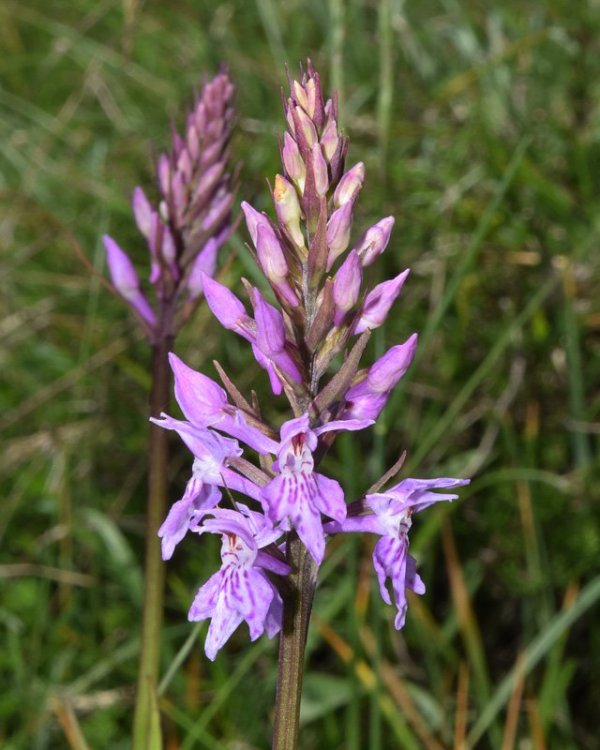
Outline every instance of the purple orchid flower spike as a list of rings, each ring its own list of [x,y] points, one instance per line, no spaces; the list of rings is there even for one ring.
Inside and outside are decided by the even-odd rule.
[[[280,594],[266,574],[265,569],[283,576],[290,572],[289,566],[277,558],[271,556],[262,550],[281,536],[281,530],[270,526],[264,516],[240,505],[238,510],[216,509],[211,512],[212,518],[205,518],[196,532],[222,534],[221,568],[200,587],[189,611],[189,621],[211,620],[205,643],[205,651],[208,658],[214,660],[216,655],[243,621],[247,622],[251,640],[257,640],[265,631],[270,639],[280,631],[282,620],[282,602]]]
[[[262,490],[261,500],[268,516],[275,523],[289,519],[314,560],[319,564],[324,557],[325,543],[321,514],[342,522],[346,516],[346,507],[342,488],[338,482],[314,471],[313,454],[317,447],[319,436],[325,432],[345,430],[360,430],[373,423],[369,420],[352,420],[332,422],[310,430],[308,414],[284,423],[281,428],[281,441],[277,451],[276,470],[280,473]]]
[[[188,279],[190,294],[200,287],[217,321],[249,343],[255,362],[266,371],[275,399],[263,410],[255,393],[248,399],[217,364],[224,388],[171,355],[175,392],[186,421],[163,417],[160,426],[177,431],[195,457],[193,473],[183,497],[176,502],[162,527],[163,546],[168,554],[187,532],[222,534],[222,567],[200,589],[190,611],[190,620],[211,619],[205,650],[211,660],[242,622],[247,621],[252,639],[281,631],[276,737],[286,748],[290,737],[297,736],[298,692],[290,699],[289,684],[299,685],[306,628],[297,626],[296,613],[310,613],[318,566],[324,559],[328,534],[364,531],[379,536],[373,558],[383,599],[397,608],[396,627],[402,627],[406,614],[406,590],[425,591],[407,544],[412,514],[455,495],[436,493],[466,484],[466,479],[404,480],[385,492],[371,494],[347,507],[342,485],[321,470],[318,463],[333,446],[337,432],[362,430],[375,422],[415,355],[417,334],[392,347],[375,362],[361,365],[371,330],[383,325],[408,276],[408,269],[373,286],[367,269],[387,249],[395,219],[387,216],[365,230],[355,230],[356,209],[366,177],[362,161],[345,171],[348,140],[339,129],[336,97],[325,99],[318,74],[309,61],[299,80],[292,80],[283,106],[287,130],[280,141],[283,169],[275,177],[271,194],[274,209],[268,214],[241,203],[249,239],[248,252],[265,284],[253,286],[243,279],[249,305],[199,267]],[[285,398],[289,405],[278,434],[262,414],[273,414]],[[267,573],[290,577],[282,599]],[[150,221],[147,203],[138,197],[138,222],[145,228]],[[162,180],[173,184],[172,164],[162,164]],[[182,175],[189,169],[184,157],[177,168]],[[247,496],[249,505],[240,504],[237,494]]]
[[[155,292],[154,310],[142,292],[137,274],[127,257],[108,236],[104,240],[114,288],[142,318],[153,343],[165,336],[173,336],[199,302],[203,291],[201,272],[213,276],[216,270],[218,252],[231,233],[231,210],[233,199],[228,149],[234,117],[232,102],[233,86],[226,72],[220,72],[214,79],[206,83],[188,114],[183,134],[174,133],[170,152],[159,157],[156,170],[159,198],[154,206],[140,186],[133,190],[132,210],[138,228],[148,245],[150,270],[149,281]]]

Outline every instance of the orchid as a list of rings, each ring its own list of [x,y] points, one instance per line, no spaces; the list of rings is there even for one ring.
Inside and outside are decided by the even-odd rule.
[[[346,506],[342,487],[338,482],[314,471],[313,453],[317,448],[319,436],[327,432],[346,430],[359,430],[373,423],[369,420],[351,420],[331,422],[313,429],[309,428],[309,418],[306,414],[284,423],[281,428],[281,441],[277,450],[277,460],[273,467],[278,473],[262,490],[261,500],[268,516],[274,523],[289,518],[301,539],[317,564],[321,563],[324,555],[325,541],[321,518],[322,514],[339,522],[346,518]]]
[[[287,129],[281,142],[282,173],[275,176],[273,192],[274,218],[244,202],[241,206],[252,247],[248,248],[265,280],[260,289],[243,279],[248,304],[221,282],[200,271],[197,276],[214,319],[246,341],[258,366],[266,371],[274,396],[284,396],[288,409],[268,408],[268,420],[254,392],[249,400],[216,362],[222,386],[170,354],[176,397],[185,420],[163,415],[155,424],[178,433],[195,458],[184,496],[174,504],[160,530],[165,558],[187,534],[217,533],[222,535],[221,567],[199,590],[188,614],[191,620],[211,619],[205,649],[212,660],[244,619],[252,639],[281,632],[280,663],[274,747],[297,747],[288,740],[296,737],[303,651],[318,569],[326,554],[328,536],[361,531],[380,536],[372,557],[384,602],[393,604],[386,582],[391,581],[396,609],[395,626],[401,629],[406,619],[406,590],[425,591],[407,549],[412,514],[435,502],[457,497],[432,491],[468,484],[462,479],[405,480],[348,504],[341,481],[327,475],[320,465],[341,431],[361,431],[373,425],[414,358],[417,334],[392,347],[372,364],[360,367],[372,330],[384,324],[410,272],[405,268],[393,278],[371,286],[371,274],[364,271],[387,249],[394,221],[388,216],[361,233],[355,230],[355,207],[365,181],[365,166],[360,162],[345,171],[348,140],[339,130],[336,98],[324,99],[319,76],[310,63],[300,79],[290,81],[290,97],[283,103]],[[393,479],[394,472],[375,485],[380,488]]]

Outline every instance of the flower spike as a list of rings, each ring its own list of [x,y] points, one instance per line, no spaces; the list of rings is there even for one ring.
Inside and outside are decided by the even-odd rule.
[[[361,366],[371,331],[384,323],[409,274],[409,269],[370,287],[366,270],[386,250],[395,219],[387,216],[353,238],[355,210],[366,176],[362,161],[345,171],[348,140],[339,129],[336,97],[325,99],[318,74],[310,62],[299,78],[290,80],[290,95],[283,100],[287,128],[280,142],[283,168],[272,184],[273,209],[268,216],[244,201],[241,205],[249,238],[250,255],[265,283],[254,286],[242,279],[250,306],[203,268],[213,268],[215,253],[211,244],[187,281],[192,295],[201,289],[218,323],[247,340],[257,365],[265,371],[278,404],[286,398],[290,407],[275,427],[266,421],[255,393],[248,399],[217,365],[228,392],[172,355],[176,396],[186,420],[164,416],[155,423],[177,432],[194,456],[191,475],[182,498],[174,503],[161,529],[163,555],[168,558],[186,534],[221,534],[221,568],[199,588],[188,615],[190,620],[211,619],[204,650],[212,660],[242,622],[247,623],[252,641],[265,632],[270,637],[281,630],[285,607],[309,607],[317,569],[325,557],[329,535],[358,532],[378,535],[372,556],[382,598],[396,607],[395,626],[405,625],[407,589],[422,595],[425,589],[409,551],[408,534],[414,514],[437,502],[454,499],[453,490],[469,481],[445,478],[432,480],[404,479],[386,491],[372,492],[347,506],[343,485],[319,466],[340,431],[360,431],[373,425],[414,357],[418,335],[390,348],[377,361]],[[161,179],[174,186],[176,174],[188,174],[190,163],[184,156],[176,165],[161,163]],[[304,634],[282,631],[282,654],[302,653]],[[148,223],[148,209],[141,194],[136,200],[139,224]],[[291,576],[283,599],[272,576]],[[205,176],[207,186],[221,173],[216,168]],[[391,477],[387,473],[373,487],[384,487]]]

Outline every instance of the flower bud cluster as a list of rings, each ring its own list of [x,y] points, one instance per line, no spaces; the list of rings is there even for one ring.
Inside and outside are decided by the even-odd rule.
[[[203,293],[202,279],[204,274],[211,276],[216,272],[218,251],[228,238],[233,197],[230,174],[228,170],[229,146],[234,116],[232,101],[234,89],[227,72],[220,72],[214,79],[206,83],[187,116],[183,135],[174,132],[170,152],[159,156],[157,164],[157,185],[160,198],[157,206],[152,205],[141,186],[134,189],[132,200],[132,209],[138,229],[145,238],[149,252],[150,269],[149,280],[155,291],[159,307],[169,307],[171,313],[180,296],[186,295],[188,313]],[[151,336],[155,336],[158,316],[142,290],[139,277],[127,255],[111,237],[103,237],[113,287],[130,305],[139,316]],[[170,320],[168,333],[172,333],[178,322]]]
[[[218,372],[233,404],[217,385],[173,357],[176,395],[187,422],[164,418],[160,425],[177,431],[195,456],[193,474],[183,498],[174,505],[161,530],[166,558],[186,532],[223,534],[222,568],[200,588],[189,618],[212,620],[206,647],[210,659],[244,619],[253,638],[264,631],[271,636],[281,628],[281,601],[276,584],[262,573],[263,567],[283,577],[291,569],[282,542],[297,536],[318,565],[323,559],[329,534],[363,531],[380,535],[373,559],[385,602],[392,603],[385,581],[391,578],[397,612],[396,627],[404,626],[407,588],[421,594],[425,589],[407,549],[411,515],[438,500],[451,500],[457,495],[435,494],[432,489],[465,485],[466,479],[405,480],[381,493],[368,493],[348,507],[341,484],[317,471],[319,461],[331,446],[337,432],[361,430],[373,425],[415,355],[416,333],[362,370],[360,363],[371,331],[384,323],[408,275],[408,270],[370,288],[363,270],[374,263],[388,245],[394,220],[388,216],[360,234],[353,228],[354,208],[366,178],[362,162],[345,171],[348,140],[338,129],[336,100],[323,98],[319,76],[310,63],[299,80],[290,80],[290,93],[284,104],[287,131],[281,142],[283,173],[275,177],[272,193],[275,219],[244,202],[242,208],[251,242],[250,250],[271,291],[275,306],[255,287],[244,281],[251,310],[230,290],[204,273],[201,277],[207,304],[221,325],[249,341],[256,363],[266,371],[274,394],[285,394],[291,410],[278,429],[264,420],[256,399],[250,404],[217,363]],[[262,599],[253,607],[253,594],[238,582],[233,590],[233,572],[242,570],[253,579]],[[248,461],[238,439],[260,455]],[[229,493],[241,490],[251,502],[247,507]],[[330,373],[336,357],[343,361],[335,373]],[[227,488],[230,509],[221,488]]]

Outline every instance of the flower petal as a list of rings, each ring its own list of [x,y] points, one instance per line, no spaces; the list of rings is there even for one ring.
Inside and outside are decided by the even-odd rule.
[[[276,454],[279,447],[278,443],[266,435],[257,428],[249,425],[241,412],[237,409],[233,415],[226,414],[220,422],[215,427],[220,430],[229,434],[245,443],[259,453],[264,455],[269,453]]]
[[[283,605],[281,597],[278,592],[274,588],[274,594],[265,622],[265,629],[268,637],[271,639],[281,630],[283,617]]]
[[[169,359],[174,377],[176,399],[185,417],[198,426],[205,427],[217,421],[221,416],[223,408],[227,405],[228,401],[225,391],[215,382],[208,377],[194,370],[188,366],[178,357],[173,353],[169,353]]]
[[[272,585],[261,571],[254,568],[237,570],[231,578],[231,586],[235,586],[236,606],[248,624],[251,641],[256,640],[264,632],[266,619],[274,594],[274,590]]]
[[[325,548],[325,540],[320,513],[311,506],[307,506],[302,513],[291,519],[299,537],[304,544],[316,563],[320,564],[324,558]]]
[[[314,428],[314,433],[319,436],[327,432],[334,431],[356,431],[364,429],[374,424],[375,420],[371,419],[347,419],[345,420],[334,420],[318,427]]]
[[[208,618],[212,616],[218,601],[221,582],[223,573],[220,569],[208,579],[199,589],[189,610],[188,617],[189,621],[200,621]]]
[[[318,493],[317,483],[313,474],[293,473],[288,473],[279,475],[263,488],[261,495],[261,501],[269,518],[275,523],[289,517],[300,538],[316,562],[320,563],[324,557],[325,542],[320,513],[316,505]]]
[[[317,486],[318,493],[315,502],[321,512],[338,522],[341,523],[345,520],[347,512],[347,507],[345,503],[344,494],[342,487],[338,482],[321,474],[314,473],[313,476]]]
[[[221,497],[220,491],[209,485],[204,484],[201,479],[193,475],[188,482],[183,497],[172,505],[165,520],[159,529],[158,535],[161,539],[162,559],[167,560],[172,557],[176,545],[180,542],[197,519],[198,511],[213,508],[219,501]]]
[[[243,617],[237,610],[228,608],[224,602],[223,594],[219,599],[215,608],[215,613],[211,620],[205,643],[205,651],[206,655],[211,661],[215,660],[217,652],[222,648],[243,620]]]

